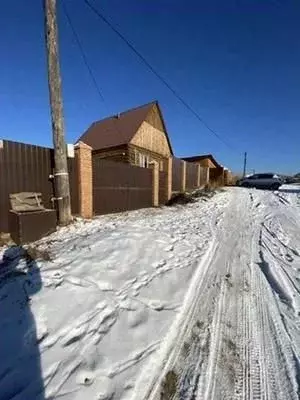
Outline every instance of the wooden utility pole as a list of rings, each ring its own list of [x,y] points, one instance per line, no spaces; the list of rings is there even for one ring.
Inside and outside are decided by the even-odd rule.
[[[243,173],[243,177],[245,177],[246,173],[247,158],[247,152],[245,152],[244,155],[244,164]]]
[[[56,13],[56,0],[44,0],[45,24],[45,33],[47,52],[48,78],[53,138],[55,170],[54,175],[55,189],[55,193],[58,211],[59,225],[66,225],[71,222],[71,211],[70,198],[69,179],[67,161],[67,152],[64,134],[63,107],[62,103],[61,82],[58,49],[58,39]]]

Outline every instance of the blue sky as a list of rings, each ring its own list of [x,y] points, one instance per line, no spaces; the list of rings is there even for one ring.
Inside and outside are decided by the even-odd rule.
[[[105,100],[101,102],[82,59],[66,19],[59,6],[59,26],[66,134],[67,142],[74,142],[93,121],[156,99],[160,102],[175,153],[179,156],[213,153],[220,162],[235,171],[242,170],[242,152],[248,151],[249,169],[293,173],[300,172],[300,5],[298,1],[268,0],[264,1],[228,0],[192,1],[163,0],[157,1],[125,0],[91,0],[142,53],[165,78],[230,146],[226,146],[211,134],[147,69],[122,41],[85,6],[82,0],[64,0]],[[14,0],[2,2],[0,20],[2,34],[0,40],[1,60],[0,69],[1,138],[43,145],[51,145],[51,132],[45,53],[42,0]]]

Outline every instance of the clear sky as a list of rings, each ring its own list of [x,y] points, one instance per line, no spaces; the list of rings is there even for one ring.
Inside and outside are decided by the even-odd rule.
[[[105,100],[101,101],[83,62],[69,25],[59,5],[59,26],[66,134],[67,142],[74,142],[93,121],[157,99],[161,105],[175,154],[179,156],[213,153],[220,163],[235,171],[242,170],[242,153],[248,150],[249,170],[293,173],[300,172],[300,2],[295,0],[208,0],[204,1],[174,0],[91,0],[141,52],[164,77],[221,136],[230,144],[230,149],[212,135],[151,73],[117,36],[86,7],[82,0],[64,0]],[[1,33],[0,42],[1,57],[0,70],[0,136],[5,139],[43,145],[51,145],[51,134],[45,52],[42,0],[2,0],[0,18]]]

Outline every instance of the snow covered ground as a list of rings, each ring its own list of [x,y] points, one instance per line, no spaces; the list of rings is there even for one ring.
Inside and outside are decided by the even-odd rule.
[[[120,400],[215,399],[253,399],[286,400],[299,398],[300,374],[300,229],[300,195],[297,187],[288,186],[278,193],[232,188],[218,194],[208,201],[200,200],[194,204],[170,208],[142,210],[121,215],[105,216],[89,222],[80,221],[70,227],[61,229],[41,244],[47,246],[52,256],[52,261],[39,261],[29,266],[11,250],[3,249],[4,261],[0,269],[0,399]]]

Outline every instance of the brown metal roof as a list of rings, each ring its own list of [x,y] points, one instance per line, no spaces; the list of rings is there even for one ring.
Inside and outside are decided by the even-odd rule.
[[[108,118],[94,122],[82,136],[78,140],[87,144],[93,148],[93,150],[108,148],[129,143],[154,105],[157,105],[160,113],[161,114],[158,102],[152,102],[145,105],[129,110]],[[171,151],[172,151],[168,136],[166,132],[167,139],[169,143]]]
[[[187,157],[181,159],[188,162],[195,162],[203,160],[208,159],[216,165],[216,167],[221,167],[221,166],[215,159],[212,155],[213,154],[205,154],[207,155],[202,155]]]

